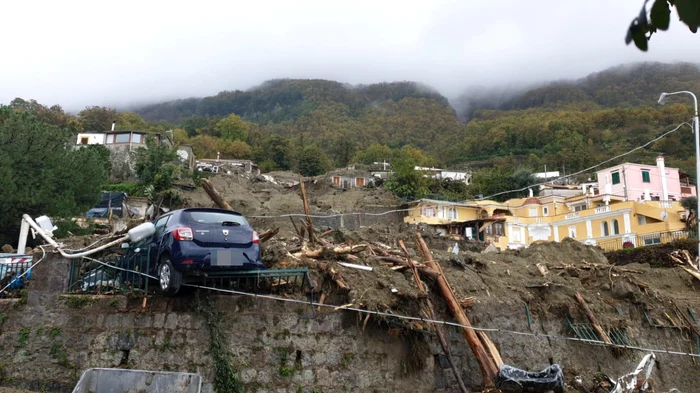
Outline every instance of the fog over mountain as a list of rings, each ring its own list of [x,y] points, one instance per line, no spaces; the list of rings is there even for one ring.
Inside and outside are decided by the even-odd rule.
[[[76,111],[88,105],[130,106],[178,98],[209,96],[223,90],[244,90],[275,78],[316,78],[356,84],[411,80],[430,85],[449,98],[456,98],[475,85],[480,91],[500,90],[564,78],[577,78],[618,64],[641,61],[699,61],[700,54],[696,50],[699,39],[673,17],[670,30],[654,36],[648,54],[624,44],[626,28],[641,6],[641,0],[529,1],[508,0],[497,2],[469,1],[294,1],[229,2],[205,0],[196,3],[180,1],[122,1],[118,5],[77,0],[58,2],[43,0],[36,2],[8,2],[0,16],[0,32],[4,37],[0,82],[0,104],[19,96]]]

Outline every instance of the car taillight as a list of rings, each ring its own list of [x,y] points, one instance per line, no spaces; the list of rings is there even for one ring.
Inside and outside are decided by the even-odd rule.
[[[259,236],[257,232],[253,230],[252,241],[255,244],[259,244],[260,242]]]
[[[191,228],[189,227],[177,227],[173,232],[173,236],[175,240],[182,241],[186,241],[193,240],[193,232]]]

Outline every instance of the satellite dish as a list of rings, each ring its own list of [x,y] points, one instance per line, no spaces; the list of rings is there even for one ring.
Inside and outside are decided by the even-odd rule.
[[[181,161],[187,161],[189,156],[188,152],[184,150],[178,150],[177,153],[177,155]]]
[[[667,220],[668,215],[667,211],[663,210],[665,211],[662,211],[661,216],[662,220],[665,221]]]

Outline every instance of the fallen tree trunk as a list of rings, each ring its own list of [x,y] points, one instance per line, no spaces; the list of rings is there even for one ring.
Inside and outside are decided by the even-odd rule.
[[[259,235],[259,238],[260,242],[265,242],[279,233],[280,228],[276,228],[272,230],[268,230]]]
[[[439,274],[436,281],[449,308],[458,323],[466,327],[462,327],[462,333],[475,356],[481,370],[485,387],[490,387],[494,385],[498,371],[495,361],[481,343],[481,341],[473,329],[471,329],[471,324],[462,308],[459,304],[450,286],[440,268],[433,260],[431,254],[420,233],[417,233],[416,236],[419,249],[423,256],[424,261],[427,266]]]
[[[350,290],[350,287],[343,281],[342,277],[336,270],[331,267],[326,263],[319,263],[319,269],[323,271],[329,275],[335,282],[339,288],[346,290]]]
[[[310,215],[310,208],[308,202],[305,186],[303,179],[299,173],[300,188],[301,196],[302,196],[304,212],[306,217],[306,227],[309,238],[309,240],[313,246],[315,242],[315,234],[314,234],[312,221]]]
[[[201,179],[202,187],[215,204],[220,208],[226,210],[234,210],[225,200],[214,187],[210,180],[205,178],[206,179]]]
[[[463,393],[469,393],[453,360],[449,346],[442,327],[434,323],[432,323],[434,329],[437,335],[444,354],[448,361],[455,377]],[[415,282],[421,294],[428,295],[419,276],[418,270],[411,260],[408,252],[405,247],[403,240],[399,240],[399,244],[405,255],[406,262],[411,268]],[[433,305],[429,297],[426,297],[425,301],[427,317],[432,320],[436,319]]]
[[[599,324],[595,316],[590,309],[581,295],[577,292],[575,295],[577,300],[581,306],[589,321],[602,339],[606,344],[612,344],[611,340],[606,333]]]

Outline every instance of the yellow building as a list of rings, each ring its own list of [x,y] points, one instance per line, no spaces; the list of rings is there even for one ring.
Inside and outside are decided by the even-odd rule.
[[[597,245],[608,251],[660,243],[687,236],[685,221],[689,213],[676,201],[626,201],[621,197],[610,195],[596,195],[583,194],[569,197],[553,195],[510,200],[506,202],[480,201],[458,203],[424,199],[412,204],[404,221],[410,224],[433,226],[444,235],[490,242],[502,250],[526,247],[537,241],[559,241],[567,237],[592,245]]]

